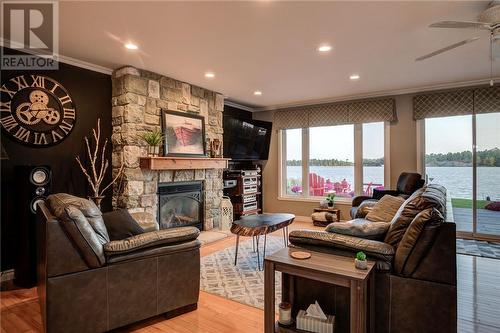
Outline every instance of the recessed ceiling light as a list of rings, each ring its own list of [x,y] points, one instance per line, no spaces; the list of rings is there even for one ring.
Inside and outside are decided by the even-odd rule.
[[[205,75],[206,78],[214,78],[215,76],[216,75],[212,72],[206,72]]]
[[[328,45],[324,44],[326,45],[321,45],[318,47],[318,51],[321,52],[328,52],[332,50],[332,47],[329,45]]]
[[[137,50],[138,48],[139,47],[135,44],[131,43],[127,43],[123,46],[126,46],[124,47],[130,50]]]
[[[258,96],[262,95],[262,92],[260,91],[254,91],[254,95]]]
[[[360,77],[361,76],[357,74],[353,74],[351,75],[350,76],[350,80],[358,80]]]

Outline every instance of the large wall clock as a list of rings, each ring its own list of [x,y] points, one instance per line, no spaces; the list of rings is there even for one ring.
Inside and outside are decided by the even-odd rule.
[[[39,75],[20,75],[9,80],[0,87],[1,96],[0,113],[0,121],[3,129],[10,137],[23,144],[40,147],[58,144],[70,134],[75,124],[76,118],[76,109],[72,99],[64,87],[58,82],[48,77]]]

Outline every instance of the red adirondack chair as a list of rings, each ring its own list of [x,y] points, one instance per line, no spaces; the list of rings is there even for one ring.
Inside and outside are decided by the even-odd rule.
[[[309,176],[309,195],[314,196],[324,196],[325,188],[325,182],[324,178],[320,176],[315,173],[310,173]]]
[[[369,196],[373,195],[372,194],[372,190],[373,192],[372,188],[373,182],[369,182],[367,185],[367,187],[364,192],[364,195]]]

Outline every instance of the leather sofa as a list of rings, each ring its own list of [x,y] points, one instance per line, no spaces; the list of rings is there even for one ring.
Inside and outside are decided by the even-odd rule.
[[[424,185],[425,181],[419,173],[412,173],[402,172],[398,178],[396,190],[387,190],[373,189],[373,193],[371,197],[369,196],[357,196],[353,198],[352,203],[352,207],[350,211],[351,218],[355,218],[358,208],[362,202],[368,200],[371,202],[376,202],[380,199],[385,195],[400,196],[407,198],[418,189]]]
[[[404,202],[392,220],[388,230],[379,241],[324,231],[300,230],[292,231],[289,236],[292,246],[323,252],[354,257],[358,251],[363,251],[368,259],[376,262],[374,275],[375,313],[373,326],[376,332],[457,332],[456,247],[455,223],[446,221],[446,190],[442,186],[431,184],[416,191]],[[307,290],[314,290],[315,286],[312,280],[308,286],[301,286]],[[358,221],[365,217],[358,212]]]
[[[161,314],[172,316],[196,309],[199,295],[200,274],[199,233],[198,229],[190,227],[151,231],[124,239],[110,241],[100,210],[93,202],[66,194],[56,194],[48,197],[46,203],[40,204],[37,211],[38,263],[38,291],[45,332],[105,332],[144,319]]]

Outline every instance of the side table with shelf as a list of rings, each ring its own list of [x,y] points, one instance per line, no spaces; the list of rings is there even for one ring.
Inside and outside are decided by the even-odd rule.
[[[374,328],[374,283],[373,270],[375,263],[369,260],[367,270],[359,270],[354,267],[354,258],[311,251],[311,258],[304,260],[294,259],[289,255],[290,251],[298,251],[292,248],[285,248],[265,258],[264,293],[264,319],[265,333],[283,333],[304,332],[294,326],[284,327],[277,324],[275,320],[275,272],[282,272],[282,300],[292,304],[292,318],[296,317],[299,310],[305,310],[308,304],[318,300],[325,313],[335,315],[335,333],[353,332],[364,333]]]

